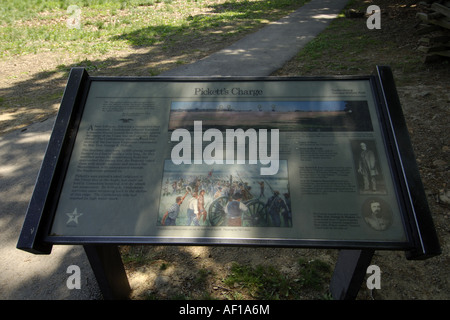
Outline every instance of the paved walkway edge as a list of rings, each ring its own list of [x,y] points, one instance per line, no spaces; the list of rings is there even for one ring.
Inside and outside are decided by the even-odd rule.
[[[279,69],[288,61],[294,57],[306,44],[327,27],[332,20],[337,17],[349,0],[312,0],[290,15],[283,18],[244,38],[232,45],[199,61],[189,65],[181,66],[161,74],[163,76],[267,76]]]

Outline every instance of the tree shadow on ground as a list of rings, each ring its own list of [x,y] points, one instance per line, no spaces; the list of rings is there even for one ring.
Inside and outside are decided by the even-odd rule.
[[[230,1],[219,4],[209,5],[210,10],[208,14],[203,14],[191,15],[180,25],[175,27],[166,25],[150,26],[116,36],[111,38],[115,40],[125,40],[132,46],[139,47],[153,45],[161,41],[165,41],[166,46],[176,42],[182,36],[185,43],[198,40],[200,45],[206,39],[218,39],[232,36],[232,35],[249,29],[253,30],[266,24],[260,21],[265,19],[268,11],[276,12],[283,8],[292,8],[297,7],[306,1],[301,1],[293,7],[289,2],[278,1],[275,5],[267,5],[265,1],[241,2]],[[228,17],[220,15],[228,12],[233,13]],[[278,14],[274,14],[275,20],[282,17]]]
[[[110,38],[124,40],[133,48],[94,56],[75,55],[63,52],[47,52],[19,57],[10,61],[16,61],[13,66],[8,62],[3,63],[6,78],[14,79],[7,85],[0,88],[0,109],[3,115],[0,122],[0,134],[16,129],[56,114],[58,109],[70,69],[74,67],[83,67],[93,76],[101,75],[116,76],[154,76],[180,65],[191,63],[225,47],[266,24],[256,20],[264,17],[263,8],[267,8],[263,1],[243,2],[228,1],[221,4],[210,5],[211,14],[200,14],[192,16],[178,26],[157,25],[143,28]],[[221,18],[218,13],[234,12],[231,19]],[[281,15],[271,15],[271,19],[277,20]],[[287,6],[281,2],[274,9]],[[304,1],[300,1],[293,9],[300,6]]]

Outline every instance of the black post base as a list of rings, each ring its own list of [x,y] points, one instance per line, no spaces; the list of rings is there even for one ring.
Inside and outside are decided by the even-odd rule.
[[[93,244],[83,246],[98,283],[100,289],[105,300],[123,300],[128,299],[131,290],[119,251],[117,245],[101,244],[99,245]]]
[[[337,261],[330,285],[330,290],[332,295],[335,300],[355,300],[364,280],[368,266],[370,265],[372,258],[374,254],[374,250],[340,250]]]

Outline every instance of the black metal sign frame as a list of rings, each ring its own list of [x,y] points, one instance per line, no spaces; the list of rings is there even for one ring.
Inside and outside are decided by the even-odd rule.
[[[440,253],[440,247],[414,156],[392,73],[389,67],[377,66],[375,74],[367,76],[319,77],[303,78],[276,78],[272,77],[258,78],[210,78],[202,77],[186,78],[162,77],[140,78],[118,77],[90,77],[84,68],[75,68],[71,71],[49,143],[28,209],[18,243],[17,248],[37,254],[49,254],[54,244],[79,244],[83,245],[100,244],[148,244],[181,245],[214,245],[304,247],[348,249],[369,249],[406,250],[408,259],[421,259],[431,257]],[[213,83],[299,81],[345,81],[347,80],[360,80],[369,81],[377,106],[378,117],[384,141],[384,146],[395,185],[396,196],[401,210],[403,226],[406,234],[406,241],[357,241],[314,239],[266,239],[262,237],[247,238],[171,237],[123,235],[91,235],[87,236],[53,235],[51,230],[66,175],[91,84],[96,81],[127,82],[209,82]]]

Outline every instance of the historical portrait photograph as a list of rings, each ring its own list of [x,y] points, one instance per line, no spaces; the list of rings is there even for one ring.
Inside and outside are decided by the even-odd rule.
[[[379,231],[383,231],[388,229],[392,224],[393,216],[392,211],[388,203],[378,198],[371,198],[364,201],[362,212],[365,223],[373,229]]]
[[[386,194],[386,190],[385,183],[379,161],[379,158],[376,146],[375,141],[371,140],[351,140],[351,146],[353,155],[355,172],[357,177],[358,189],[361,194]]]

